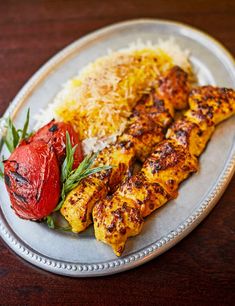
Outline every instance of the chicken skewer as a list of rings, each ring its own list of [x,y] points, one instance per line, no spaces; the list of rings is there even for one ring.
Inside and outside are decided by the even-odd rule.
[[[110,245],[117,256],[121,255],[128,237],[138,235],[142,228],[145,217],[158,208],[177,196],[179,184],[193,172],[197,171],[198,167],[198,161],[197,157],[202,153],[217,124],[235,114],[235,91],[231,89],[217,88],[210,86],[205,86],[193,90],[190,95],[189,100],[190,109],[185,114],[183,118],[177,121],[169,128],[166,136],[168,140],[163,140],[155,149],[151,156],[146,160],[140,172],[126,180],[114,194],[112,198],[97,202],[93,210],[93,218],[96,238]]]
[[[167,71],[159,80],[158,87],[149,94],[144,96],[137,104],[129,120],[129,124],[123,134],[119,136],[116,143],[106,148],[99,153],[95,161],[94,166],[112,165],[113,166],[110,170],[92,175],[82,181],[79,186],[69,193],[61,209],[61,213],[70,224],[73,232],[80,232],[86,229],[92,222],[91,216],[93,207],[96,201],[103,199],[107,196],[108,192],[113,192],[120,182],[128,175],[133,164],[136,159],[144,161],[151,152],[154,146],[160,142],[164,137],[164,131],[172,121],[174,116],[174,109],[181,109],[186,107],[189,93],[189,85],[187,75],[182,69],[176,66]]]

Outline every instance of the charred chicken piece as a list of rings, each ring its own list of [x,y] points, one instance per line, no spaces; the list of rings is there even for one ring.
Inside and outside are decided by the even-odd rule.
[[[175,140],[184,147],[188,149],[191,154],[198,156],[201,154],[215,129],[215,125],[226,119],[235,113],[235,93],[233,89],[219,88],[211,86],[204,86],[192,90],[189,99],[190,110],[186,112],[182,120],[176,121],[168,130],[166,137]]]
[[[222,121],[230,117],[235,111],[235,93],[233,89],[221,88],[210,86],[204,86],[193,89],[189,97],[189,104],[190,110],[196,113],[200,119],[208,124],[206,125],[217,125]]]
[[[185,109],[188,105],[188,96],[190,91],[190,87],[188,81],[188,77],[187,73],[183,71],[180,67],[176,66],[173,67],[173,68],[168,71],[159,79],[158,94],[160,95],[169,101],[173,101],[172,102],[173,109],[180,110]]]

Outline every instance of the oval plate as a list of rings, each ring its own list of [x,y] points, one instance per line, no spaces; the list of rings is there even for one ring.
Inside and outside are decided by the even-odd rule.
[[[173,246],[193,230],[207,215],[217,202],[231,179],[235,169],[235,143],[234,139],[235,121],[234,116],[218,127],[200,160],[201,170],[182,184],[178,198],[155,212],[147,218],[141,234],[128,240],[125,251],[121,258],[116,258],[111,248],[95,240],[92,226],[82,234],[78,235],[49,230],[46,225],[22,220],[16,216],[11,208],[8,196],[3,183],[0,184],[0,200],[1,204],[0,221],[0,232],[2,238],[14,252],[29,262],[41,268],[54,273],[76,277],[87,276],[98,276],[116,273],[133,268],[150,260],[164,252]],[[200,84],[210,84],[228,87],[235,87],[235,69],[233,59],[225,49],[217,42],[204,33],[182,24],[166,21],[142,19],[119,23],[97,31],[73,43],[60,52],[48,62],[29,80],[16,97],[5,113],[5,118],[11,113],[17,126],[21,126],[27,108],[31,107],[31,114],[37,113],[38,109],[46,106],[61,88],[61,84],[73,76],[84,66],[98,57],[106,54],[109,48],[115,50],[126,46],[130,43],[140,38],[144,41],[150,40],[155,43],[159,38],[167,39],[172,35],[179,45],[192,51],[191,60],[196,70]],[[35,122],[31,122],[31,128]]]

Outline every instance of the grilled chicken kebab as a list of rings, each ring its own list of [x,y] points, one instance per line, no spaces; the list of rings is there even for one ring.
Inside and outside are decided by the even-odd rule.
[[[158,143],[163,140],[165,131],[172,121],[174,116],[174,109],[184,109],[187,105],[189,89],[188,75],[180,68],[176,66],[167,71],[163,76],[159,78],[157,89],[153,89],[151,93],[144,95],[134,108],[128,124],[123,134],[119,136],[115,144],[111,145],[100,152],[95,161],[94,166],[112,165],[112,169],[92,175],[85,179],[72,191],[68,195],[61,209],[61,213],[70,224],[73,232],[80,232],[86,229],[92,222],[92,210],[94,205],[97,201],[105,198],[109,192],[114,192],[117,187],[124,178],[128,176],[135,160],[144,161]]]
[[[178,192],[179,184],[193,172],[197,171],[198,167],[198,157],[203,151],[215,128],[215,126],[235,113],[235,91],[231,89],[219,88],[208,86],[193,89],[189,97],[189,105],[190,109],[185,113],[182,119],[176,121],[168,130],[166,137],[167,139],[163,141],[156,146],[154,151],[144,163],[140,172],[124,181],[114,194],[111,199],[102,200],[96,203],[93,210],[93,218],[96,238],[101,241],[110,245],[117,256],[121,255],[128,237],[137,235],[140,233],[145,217],[153,211],[177,196]]]

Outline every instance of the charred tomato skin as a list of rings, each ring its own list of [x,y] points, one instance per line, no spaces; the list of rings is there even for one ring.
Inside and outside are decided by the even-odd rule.
[[[12,207],[18,216],[24,219],[33,220],[39,220],[51,213],[58,203],[60,195],[60,170],[57,158],[53,148],[43,141],[36,141],[29,143],[22,143],[11,155],[4,163],[4,176],[5,182],[11,201]]]
[[[38,130],[28,141],[31,142],[37,141],[39,140],[44,141],[53,147],[54,149],[60,165],[62,164],[66,156],[66,130],[69,133],[71,141],[72,146],[78,145],[77,146],[74,156],[74,160],[73,169],[77,168],[80,163],[83,159],[82,147],[77,134],[73,128],[71,124],[62,122],[57,122],[53,120]]]

